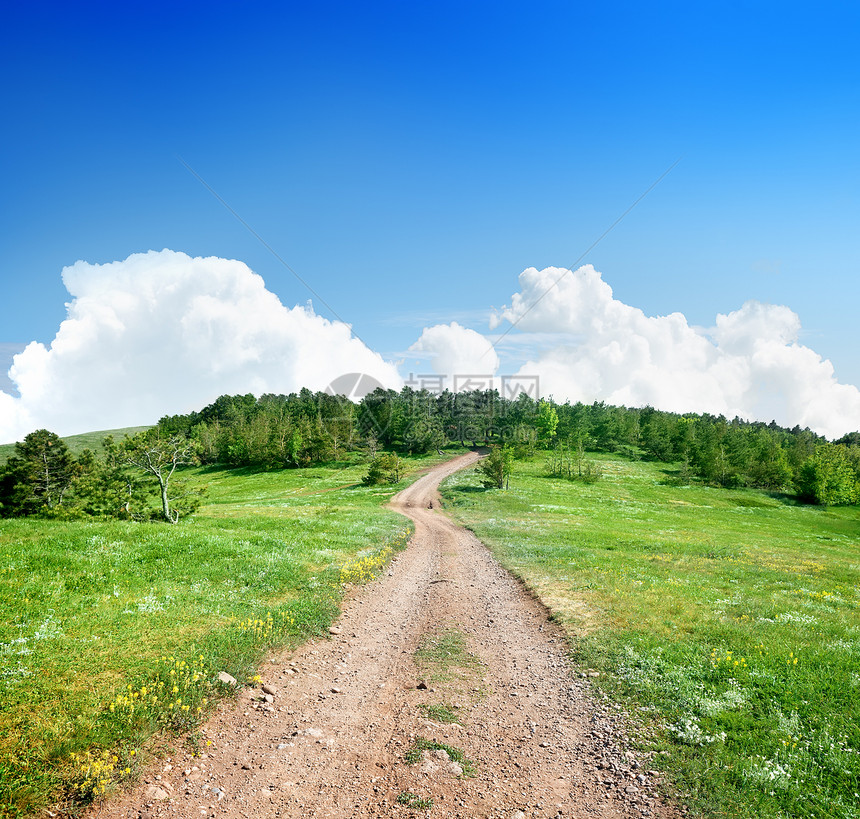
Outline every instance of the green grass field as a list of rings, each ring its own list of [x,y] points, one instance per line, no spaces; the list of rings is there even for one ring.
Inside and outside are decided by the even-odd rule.
[[[79,455],[83,450],[88,448],[97,454],[101,454],[103,450],[103,439],[111,434],[118,442],[128,435],[132,435],[150,428],[150,426],[138,426],[87,433],[64,437],[64,441],[73,455]],[[0,465],[5,464],[9,457],[15,453],[15,443],[0,444]]]
[[[482,490],[476,475],[463,473],[450,477],[442,490],[448,509],[492,548],[500,560],[546,600],[570,634],[574,659],[583,666],[601,670],[599,684],[644,720],[643,741],[668,755],[657,756],[695,810],[712,817],[859,817],[860,807],[860,508],[812,508],[758,492],[667,485],[665,466],[598,456],[605,476],[593,486],[545,477],[544,457],[518,463],[508,491]]]
[[[343,580],[363,580],[395,549],[404,546],[407,521],[381,505],[398,488],[364,487],[358,483],[367,467],[356,465],[344,469],[323,467],[262,473],[199,468],[185,474],[209,487],[206,504],[195,517],[176,525],[94,521],[0,520],[0,817],[23,816],[66,794],[85,801],[133,773],[150,736],[166,727],[192,731],[219,689],[212,679],[223,670],[245,683],[267,647],[296,644],[325,630],[336,614]],[[410,459],[405,462],[413,472],[442,458]]]

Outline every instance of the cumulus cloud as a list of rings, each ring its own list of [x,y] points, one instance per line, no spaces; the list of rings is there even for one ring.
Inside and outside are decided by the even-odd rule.
[[[151,423],[163,415],[199,409],[222,393],[288,393],[304,387],[320,391],[342,373],[363,372],[396,389],[403,382],[395,368],[351,335],[349,326],[317,316],[310,307],[286,307],[243,262],[218,258],[193,258],[183,253],[166,250],[131,255],[127,260],[98,266],[81,261],[62,270],[63,281],[72,298],[67,305],[67,316],[49,347],[34,341],[15,357],[9,375],[20,396],[0,391],[0,441],[12,441],[41,426],[63,434]]]
[[[419,339],[409,347],[409,352],[426,355],[430,358],[430,363],[435,372],[453,379],[455,375],[494,375],[499,366],[499,358],[489,341],[476,331],[462,326],[455,321],[448,324],[438,324],[424,329]]]
[[[860,389],[837,382],[831,363],[798,342],[801,326],[799,317],[789,308],[750,301],[734,312],[716,317],[715,327],[705,330],[691,326],[682,313],[653,317],[614,298],[610,287],[592,266],[586,265],[573,272],[558,268],[526,269],[519,277],[520,292],[513,295],[511,305],[494,314],[490,324],[495,328],[508,321],[534,339],[535,334],[568,333],[569,342],[551,343],[522,366],[519,374],[540,376],[542,393],[563,400],[590,402],[598,400],[631,406],[651,405],[666,410],[704,412],[768,421],[774,419],[783,426],[806,426],[831,438],[860,428]]]

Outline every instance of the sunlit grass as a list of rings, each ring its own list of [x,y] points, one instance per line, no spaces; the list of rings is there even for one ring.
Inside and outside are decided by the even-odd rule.
[[[480,490],[477,477],[460,474],[448,479],[443,494],[455,517],[468,525],[553,608],[572,637],[573,655],[582,664],[603,670],[600,682],[611,694],[647,710],[658,730],[656,747],[670,751],[664,761],[694,806],[711,816],[812,817],[860,817],[860,508],[824,509],[797,505],[784,498],[746,490],[733,491],[697,486],[668,486],[662,466],[602,457],[603,477],[596,485],[545,478],[542,457],[518,467],[508,492]]]
[[[359,484],[366,467],[358,462],[349,466],[266,472],[190,469],[185,476],[208,487],[206,504],[195,517],[174,526],[113,521],[0,520],[0,817],[27,816],[57,798],[95,799],[135,772],[128,760],[140,758],[153,731],[193,729],[222,688],[213,680],[223,670],[245,684],[268,647],[295,645],[313,635],[323,635],[337,613],[344,582],[362,582],[374,576],[408,537],[407,521],[381,505],[401,487],[367,488]],[[406,459],[411,469],[427,466],[441,458]]]
[[[460,716],[458,707],[444,703],[420,703],[419,709],[427,719],[440,723],[448,723],[463,724],[463,718]]]
[[[429,681],[440,683],[450,683],[458,681],[471,680],[483,669],[483,663],[477,656],[468,650],[466,635],[453,624],[426,633],[414,653],[414,660],[419,673]]]

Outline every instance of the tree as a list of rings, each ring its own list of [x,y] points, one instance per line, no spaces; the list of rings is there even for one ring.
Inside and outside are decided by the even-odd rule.
[[[368,453],[371,458],[372,459],[376,457],[378,449],[378,439],[374,431],[371,430],[367,435],[364,442]]]
[[[650,456],[663,461],[670,461],[675,451],[672,438],[676,428],[677,422],[675,418],[667,413],[655,411],[652,407],[648,406],[641,411],[640,418],[640,438],[642,446]]]
[[[547,468],[550,475],[574,481],[578,480],[587,483],[596,483],[602,476],[602,470],[599,464],[585,458],[585,450],[583,442],[580,438],[571,449],[570,443],[562,445],[559,441],[547,460]]]
[[[157,481],[160,492],[162,515],[165,521],[174,524],[178,522],[180,510],[175,504],[171,509],[170,483],[177,468],[181,465],[188,465],[194,462],[196,458],[194,444],[184,436],[176,435],[165,437],[156,429],[143,432],[126,439],[121,445],[123,461],[151,476]]]
[[[465,447],[467,440],[471,440],[473,446],[477,446],[477,441],[482,437],[484,430],[483,419],[478,415],[477,400],[478,391],[463,391],[455,394],[453,403],[451,419],[456,430],[455,436],[460,440],[461,446]]]
[[[492,447],[489,455],[480,461],[477,467],[478,472],[484,476],[481,482],[485,488],[493,488],[504,489],[508,488],[510,476],[513,470],[514,451],[512,446],[507,444]]]
[[[533,427],[526,423],[518,422],[513,429],[508,430],[509,434],[506,437],[506,442],[513,442],[515,457],[521,459],[532,456],[535,452],[537,444],[537,432]]]
[[[559,421],[558,413],[553,405],[547,401],[541,400],[539,403],[538,414],[534,421],[535,426],[538,434],[538,443],[543,446],[549,446],[552,442],[555,436]]]
[[[360,435],[367,436],[373,433],[379,445],[384,447],[392,445],[396,423],[396,411],[395,403],[398,394],[391,390],[385,390],[380,387],[364,397],[356,413],[356,421]]]
[[[409,419],[408,425],[404,430],[403,447],[411,453],[426,453],[441,448],[447,441],[441,425],[437,419],[420,415]]]
[[[115,442],[112,436],[107,436],[103,441],[103,457],[97,457],[90,449],[85,449],[78,458],[79,472],[71,488],[72,502],[76,508],[87,514],[102,517],[106,516],[138,520],[151,518],[152,503],[157,493],[155,482],[142,475],[126,462],[121,446]]]
[[[4,515],[29,515],[45,512],[56,512],[62,504],[77,471],[77,466],[64,441],[54,433],[43,428],[27,435],[23,441],[15,444],[15,454],[7,462],[0,484],[0,503]]]
[[[775,489],[782,489],[791,485],[793,477],[793,472],[786,453],[777,437],[768,429],[759,429],[753,434],[751,442],[751,455],[748,472],[753,484],[760,487]]]
[[[854,470],[846,455],[846,447],[828,443],[819,446],[814,455],[802,465],[798,478],[798,494],[801,499],[828,506],[833,505],[845,505],[857,502],[860,491]]]

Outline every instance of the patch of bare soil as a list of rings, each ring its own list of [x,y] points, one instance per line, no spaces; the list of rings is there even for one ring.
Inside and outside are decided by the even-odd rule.
[[[524,819],[534,817],[672,817],[678,814],[658,797],[649,763],[625,748],[623,715],[591,694],[587,680],[573,673],[566,660],[564,637],[546,613],[469,532],[451,522],[439,510],[437,488],[441,479],[478,459],[470,454],[440,465],[394,498],[392,504],[415,522],[415,537],[380,579],[353,592],[329,640],[312,641],[292,653],[272,657],[261,673],[267,690],[245,690],[219,710],[203,729],[203,757],[182,754],[158,763],[135,789],[90,812],[100,819],[171,817],[443,817]]]

